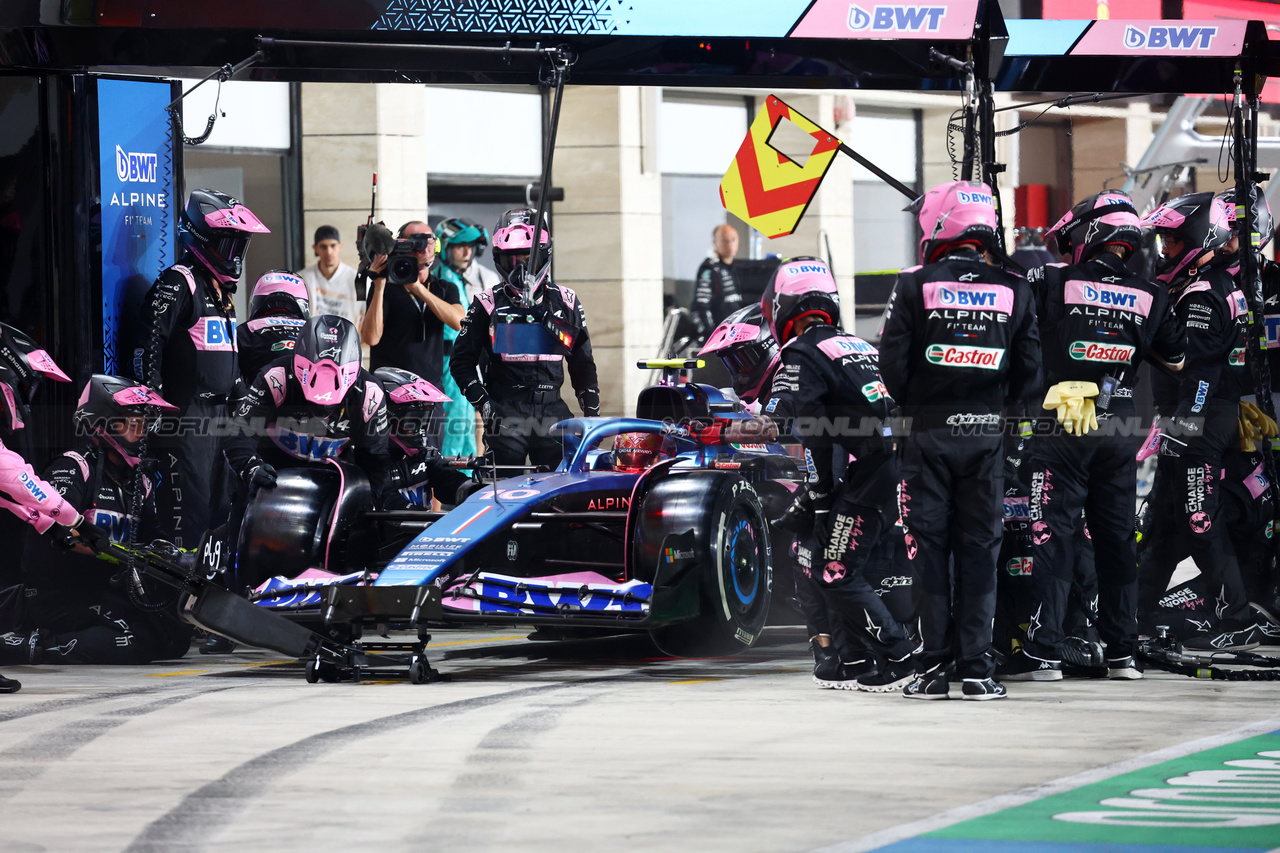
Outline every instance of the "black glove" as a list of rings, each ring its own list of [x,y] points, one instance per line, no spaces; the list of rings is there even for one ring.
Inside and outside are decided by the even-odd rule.
[[[242,481],[250,487],[267,488],[273,487],[277,484],[278,473],[274,467],[255,456],[246,465],[241,473]]]
[[[388,470],[388,476],[393,490],[398,490],[416,487],[427,482],[429,478],[429,462],[431,457],[421,454],[407,458],[391,465]]]
[[[600,417],[600,396],[598,390],[591,389],[578,394],[578,400],[583,411],[584,417]]]
[[[98,553],[106,552],[113,543],[109,533],[101,528],[83,519],[74,529],[83,543]]]
[[[485,432],[491,435],[498,435],[500,428],[500,419],[496,413],[491,399],[485,398],[477,408],[481,415],[482,420]]]
[[[112,543],[110,536],[106,531],[87,521],[82,517],[69,526],[56,523],[49,530],[52,540],[59,547],[69,550],[81,545],[88,547],[98,553],[105,552]]]
[[[793,502],[775,524],[782,529],[800,536],[810,535],[817,524],[824,520],[830,509],[831,503],[831,493],[805,488],[800,490]]]

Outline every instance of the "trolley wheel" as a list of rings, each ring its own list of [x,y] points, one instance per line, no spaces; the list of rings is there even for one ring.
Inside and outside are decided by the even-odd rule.
[[[426,661],[425,657],[415,656],[409,668],[409,679],[412,684],[424,684],[430,682],[430,668]]]
[[[315,684],[321,679],[318,670],[318,662],[314,659],[307,662],[305,669],[305,677],[307,682],[311,684]]]

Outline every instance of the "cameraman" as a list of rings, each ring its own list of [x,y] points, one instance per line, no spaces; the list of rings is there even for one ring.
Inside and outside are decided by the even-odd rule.
[[[415,235],[423,235],[425,250],[414,253],[418,264],[418,279],[402,286],[386,286],[387,254],[375,254],[368,266],[372,283],[360,331],[361,341],[371,347],[370,369],[396,367],[415,373],[437,387],[442,384],[445,325],[457,331],[466,313],[454,288],[429,280],[429,272],[435,257],[435,234],[424,221],[410,221],[400,228],[398,239],[405,240]],[[441,420],[435,417],[430,432],[433,446],[439,447]]]

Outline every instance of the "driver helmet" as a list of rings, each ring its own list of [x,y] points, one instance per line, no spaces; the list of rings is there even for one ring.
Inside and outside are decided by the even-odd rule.
[[[439,247],[439,251],[444,263],[451,264],[450,249],[455,246],[473,245],[472,263],[482,256],[489,242],[489,234],[483,227],[469,220],[459,217],[449,217],[437,224],[435,231]]]
[[[337,406],[341,403],[359,375],[361,362],[360,340],[354,324],[341,316],[327,314],[310,318],[300,332],[294,347],[293,362],[294,375],[302,389],[304,397],[311,404],[325,408]]]
[[[7,412],[7,417],[0,419],[0,428],[8,432],[24,428],[30,417],[30,405],[43,377],[65,382],[72,381],[54,362],[50,355],[25,333],[7,324],[0,323],[0,408]]]
[[[1252,189],[1254,226],[1255,232],[1259,235],[1260,241],[1256,249],[1260,252],[1270,241],[1274,232],[1274,219],[1265,195],[1259,191],[1258,185],[1253,185]],[[1236,226],[1238,215],[1238,210],[1236,202],[1236,189],[1232,187],[1218,194],[1218,198],[1222,200],[1227,206],[1228,212],[1228,219],[1234,231],[1239,232]]]
[[[493,260],[512,297],[523,305],[532,306],[541,302],[543,288],[549,275],[552,250],[552,239],[545,225],[539,232],[539,240],[543,248],[540,270],[531,271],[528,266],[531,261],[534,237],[534,222],[538,212],[529,208],[521,208],[506,211],[499,219],[493,235]],[[532,284],[526,293],[525,275],[531,275]]]
[[[153,390],[146,386],[120,376],[94,374],[81,392],[74,415],[76,435],[88,435],[97,446],[106,445],[120,454],[130,467],[140,463],[142,434],[132,437],[122,433],[130,419],[147,417],[149,408],[153,414],[157,411],[177,411],[178,407],[165,401]],[[146,429],[154,430],[159,423],[158,419],[153,419]]]
[[[641,473],[663,459],[671,458],[674,454],[661,434],[644,432],[621,433],[615,438],[612,453],[612,464],[615,471],[630,473]]]
[[[310,305],[308,292],[305,282],[297,275],[286,270],[278,269],[265,272],[253,286],[249,306],[249,319],[254,320],[269,316],[281,316],[303,321],[310,319]]]
[[[414,456],[428,445],[427,428],[436,404],[451,401],[440,389],[411,371],[393,367],[382,367],[373,372],[387,393],[389,422],[389,437],[409,456]]]
[[[803,316],[816,315],[826,323],[838,327],[841,323],[839,298],[836,283],[826,262],[818,258],[803,256],[785,260],[775,269],[763,294],[760,306],[763,318],[777,344],[782,347],[793,337],[793,324]]]
[[[979,181],[952,181],[934,187],[907,207],[906,211],[915,214],[923,234],[919,244],[920,262],[926,264],[933,262],[949,245],[966,242],[976,243],[988,251],[998,251],[1000,247],[997,232],[998,219],[992,190],[986,183]]]
[[[252,235],[258,233],[270,233],[268,228],[246,207],[237,199],[224,193],[207,189],[197,189],[192,191],[179,217],[178,228],[178,242],[194,255],[216,280],[229,292],[234,292],[235,286],[243,272],[243,261]]]
[[[1125,245],[1131,254],[1140,250],[1142,245],[1141,221],[1130,197],[1124,192],[1112,190],[1094,194],[1081,201],[1063,216],[1046,234],[1046,240],[1063,258],[1069,258],[1071,263],[1079,264],[1093,257],[1104,247],[1110,245]]]
[[[719,356],[730,373],[734,392],[745,402],[752,402],[759,397],[765,384],[771,379],[780,360],[779,348],[764,322],[760,304],[752,304],[729,315],[715,330],[698,354]]]
[[[1184,250],[1176,256],[1167,257],[1162,254],[1155,267],[1156,279],[1170,286],[1194,274],[1197,262],[1206,252],[1220,248],[1228,243],[1232,235],[1227,204],[1210,192],[1200,192],[1181,196],[1162,205],[1146,216],[1142,222],[1145,227],[1154,229],[1160,237],[1172,236],[1184,243]]]

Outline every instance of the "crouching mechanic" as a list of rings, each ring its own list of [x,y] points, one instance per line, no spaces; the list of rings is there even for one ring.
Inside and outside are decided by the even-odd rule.
[[[443,392],[412,372],[397,368],[383,367],[373,372],[386,392],[388,401],[390,466],[388,470],[391,487],[399,494],[388,502],[388,508],[432,508],[432,496],[442,504],[459,504],[479,483],[444,462],[438,449],[430,444],[428,427],[435,405],[450,400]]]
[[[824,261],[803,257],[784,261],[775,272],[761,299],[762,314],[781,350],[782,364],[773,380],[770,399],[763,409],[801,441],[812,460],[814,470],[781,524],[801,537],[797,554],[802,573],[816,582],[830,605],[847,624],[864,627],[884,665],[858,676],[857,689],[873,692],[896,692],[913,678],[916,644],[902,624],[895,620],[865,577],[865,567],[896,520],[895,503],[898,476],[887,422],[894,403],[885,390],[876,363],[874,347],[841,331],[837,287]],[[836,445],[853,457],[840,484],[835,479]]]
[[[901,516],[906,530],[906,551],[915,571],[924,652],[919,676],[903,689],[907,698],[948,699],[947,664],[956,656],[956,675],[963,680],[963,699],[1001,699],[1007,690],[993,678],[992,635],[1003,510],[1003,409],[1007,402],[1017,406],[1038,387],[1041,355],[1032,297],[1025,281],[990,264],[987,253],[999,250],[996,209],[989,186],[977,181],[954,181],[933,188],[911,206],[924,233],[920,245],[922,267],[901,271],[891,299],[881,340],[880,368],[886,387],[912,422],[902,450]]]
[[[1164,594],[1177,563],[1189,554],[1212,585],[1220,621],[1212,633],[1183,641],[1188,648],[1221,651],[1249,649],[1261,640],[1256,614],[1252,611],[1224,516],[1220,475],[1228,449],[1238,442],[1240,397],[1250,389],[1251,379],[1244,353],[1248,319],[1247,300],[1234,281],[1229,266],[1231,259],[1216,256],[1232,237],[1225,203],[1206,191],[1176,198],[1149,214],[1143,222],[1160,236],[1162,258],[1156,267],[1157,279],[1169,286],[1177,316],[1186,328],[1186,363],[1178,378],[1153,375],[1153,393],[1163,432],[1156,480],[1149,501],[1152,522],[1139,551],[1140,607],[1151,611]]]
[[[1141,222],[1130,198],[1120,191],[1094,194],[1073,207],[1046,236],[1070,265],[1053,264],[1031,271],[1027,280],[1036,299],[1047,390],[1044,406],[1056,409],[1058,418],[1044,418],[1030,442],[1031,601],[1022,619],[1028,623],[1026,644],[997,670],[1006,680],[1061,680],[1061,662],[1086,667],[1093,662],[1066,655],[1064,624],[1072,589],[1081,509],[1085,511],[1092,540],[1098,587],[1098,632],[1104,644],[1109,678],[1140,679],[1135,659],[1138,638],[1135,521],[1137,451],[1143,441],[1133,397],[1139,364],[1149,355],[1173,370],[1182,369],[1185,332],[1171,310],[1166,289],[1125,271],[1127,258],[1142,247]]]
[[[237,328],[240,372],[246,385],[252,383],[262,369],[275,360],[292,352],[299,332],[310,317],[310,304],[306,283],[298,276],[285,270],[272,270],[263,274],[254,285],[250,298],[248,321]]]
[[[562,459],[562,446],[548,431],[553,423],[573,417],[560,395],[564,379],[562,362],[567,362],[570,378],[585,417],[598,417],[600,401],[598,380],[582,306],[572,289],[555,285],[549,279],[552,244],[548,231],[538,228],[542,259],[537,270],[530,269],[536,213],[526,208],[504,212],[493,235],[493,260],[504,281],[490,291],[478,294],[470,306],[455,343],[449,369],[463,394],[483,416],[487,449],[497,465],[520,466],[528,459],[533,465],[555,468]]]
[[[109,543],[123,545],[150,540],[156,528],[154,474],[139,470],[141,444],[149,411],[175,411],[175,407],[144,386],[119,376],[93,375],[83,391],[75,411],[76,432],[85,443],[52,461],[44,476],[69,505],[87,520],[72,535],[62,535],[60,543],[30,541],[24,559],[26,653],[30,664],[141,664],[184,656],[190,645],[193,629],[177,617],[177,597],[144,581],[146,592],[158,596],[157,601],[142,605],[123,564],[98,552]],[[93,552],[80,541],[95,546]]]
[[[275,360],[257,376],[235,413],[234,430],[225,450],[227,461],[247,487],[248,500],[256,488],[273,488],[280,468],[322,465],[332,458],[351,460],[368,475],[377,507],[396,506],[389,472],[387,403],[385,392],[375,376],[360,367],[361,352],[358,332],[350,321],[332,314],[310,318],[300,333],[292,354]],[[254,569],[237,565],[238,588],[256,585],[262,578],[252,577]],[[238,506],[232,516],[238,521],[244,510]],[[236,530],[229,530],[229,541],[236,542]]]

